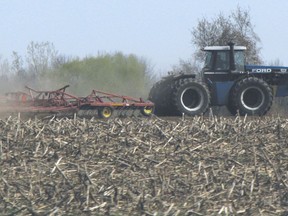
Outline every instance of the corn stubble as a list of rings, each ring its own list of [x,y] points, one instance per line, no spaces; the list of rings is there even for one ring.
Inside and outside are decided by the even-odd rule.
[[[0,120],[0,153],[1,159],[0,209],[3,215],[70,215],[77,213],[81,214],[108,215],[264,215],[286,215],[288,207],[288,171],[288,152],[287,148],[288,120],[271,117],[248,119],[244,118],[202,117],[170,119],[148,118],[116,118],[105,121],[95,119],[65,118],[59,119],[53,118],[46,120],[35,119],[23,120],[19,116]]]

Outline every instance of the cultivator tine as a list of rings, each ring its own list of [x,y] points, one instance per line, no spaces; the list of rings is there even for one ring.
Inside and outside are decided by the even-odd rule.
[[[79,114],[77,115],[81,117],[90,118],[94,116],[94,114],[90,112],[92,111],[90,110],[82,110],[80,109],[77,114]]]
[[[130,117],[137,116],[141,116],[140,110],[137,108],[126,107],[124,108],[118,109],[117,116],[122,117]]]
[[[117,111],[117,116],[121,117],[125,117],[125,112],[124,108],[121,108],[117,109],[116,113]]]
[[[137,109],[134,108],[130,110],[131,117],[132,116],[138,116],[137,111],[138,113]]]
[[[134,109],[128,109],[127,111],[127,115],[128,117],[132,117],[134,115],[133,110]]]

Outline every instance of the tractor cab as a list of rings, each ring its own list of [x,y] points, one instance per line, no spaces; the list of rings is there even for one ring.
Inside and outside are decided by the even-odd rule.
[[[244,52],[247,48],[243,46],[234,46],[234,44],[229,42],[229,46],[208,46],[203,49],[206,53],[206,57],[203,70],[202,71],[205,77],[209,76],[210,78],[214,77],[215,79],[215,75],[226,75],[226,76],[233,73],[240,73],[245,71],[245,59]],[[213,75],[212,77],[209,75]]]

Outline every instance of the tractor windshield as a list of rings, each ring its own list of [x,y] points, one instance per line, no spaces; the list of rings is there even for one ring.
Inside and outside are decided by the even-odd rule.
[[[216,57],[215,68],[216,71],[228,71],[229,69],[229,64],[230,60],[229,51],[217,51]]]

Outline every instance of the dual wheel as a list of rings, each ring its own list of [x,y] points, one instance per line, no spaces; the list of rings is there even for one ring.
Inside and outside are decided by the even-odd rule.
[[[230,111],[232,115],[236,115],[237,113],[240,115],[254,115],[261,116],[266,114],[270,109],[272,105],[273,99],[273,95],[272,90],[268,84],[264,80],[254,77],[249,77],[243,79],[236,83],[234,87],[232,88],[229,100],[229,103],[227,107],[229,111]]]
[[[270,109],[272,105],[273,99],[273,95],[272,90],[268,84],[264,80],[254,77],[248,77],[239,81],[232,87],[229,100],[227,107],[233,116],[237,114],[242,115],[256,115],[261,116],[266,114]],[[191,116],[204,114],[210,106],[210,93],[207,87],[203,82],[192,79],[183,79],[176,82],[175,86],[175,90],[172,98],[175,110],[180,114],[186,114]]]
[[[195,80],[191,78],[187,78],[189,79],[178,80],[175,84],[175,90],[172,96],[174,105],[178,115],[185,114],[190,116],[201,115],[205,113],[209,107],[210,105],[210,95],[209,91],[207,87],[203,82]]]
[[[174,81],[173,76],[168,76],[155,83],[151,89],[148,97],[149,101],[153,102],[155,110],[154,109],[154,114],[158,116],[168,116],[175,115],[175,110],[171,100],[172,96],[171,96],[174,89]]]

